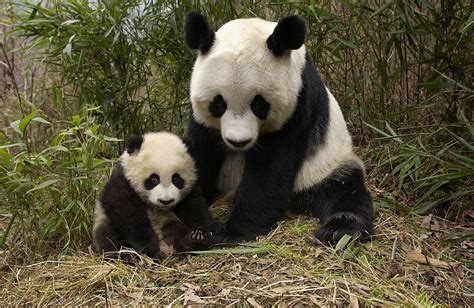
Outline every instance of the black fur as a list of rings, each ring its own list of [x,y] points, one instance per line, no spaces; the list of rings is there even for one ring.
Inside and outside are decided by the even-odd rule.
[[[205,17],[197,12],[192,12],[185,15],[184,28],[184,38],[186,43],[189,48],[194,49],[199,49],[202,54],[206,54],[212,46],[215,38],[215,34],[210,27]]]
[[[139,151],[143,142],[143,136],[141,135],[132,135],[127,141],[126,149],[129,155],[130,154],[131,156],[132,153],[137,152]]]
[[[225,101],[222,95],[217,95],[211,103],[208,108],[210,112],[214,117],[219,118],[224,114],[227,108],[226,102]]]
[[[224,159],[225,151],[225,146],[218,131],[200,124],[195,121],[192,115],[188,126],[186,135],[183,139],[187,145],[192,157],[194,158],[196,164],[198,176],[198,185],[202,190],[203,195],[211,204],[216,198],[217,185],[216,181],[219,171]]]
[[[354,165],[342,166],[322,182],[308,189],[295,194],[292,203],[292,210],[302,213],[308,213],[320,217],[320,223],[324,226],[316,231],[316,237],[325,243],[337,243],[341,237],[345,234],[356,236],[363,240],[367,239],[373,232],[372,222],[373,218],[373,213],[371,205],[371,197],[364,184],[364,173],[360,166]],[[321,205],[318,207],[311,207],[315,204]]]
[[[343,185],[330,176],[324,183],[299,194],[292,192],[296,175],[306,156],[312,155],[325,143],[329,117],[329,104],[326,89],[307,53],[305,66],[302,75],[303,85],[298,98],[296,109],[285,125],[278,132],[260,136],[256,146],[245,152],[245,166],[243,176],[234,198],[231,215],[226,224],[223,241],[237,242],[254,239],[256,235],[267,234],[275,224],[290,207],[292,203],[305,208],[311,213],[320,217],[322,226],[315,234],[322,242],[334,242],[344,234],[368,234],[372,232],[372,206],[370,195],[364,185],[362,170],[354,168]],[[199,185],[203,188],[205,197],[211,200],[215,198],[217,176],[225,157],[225,147],[220,137],[220,132],[200,124],[192,118],[188,127],[187,136],[191,143],[199,174]],[[282,20],[267,41],[268,46],[276,56],[282,55],[285,50],[298,48],[303,44],[306,28],[302,19],[293,15]]]
[[[294,15],[288,16],[279,21],[277,25],[272,34],[268,37],[267,42],[267,46],[272,52],[276,56],[281,56],[285,51],[299,49],[303,45],[305,38],[306,32],[306,28],[305,21],[301,17]]]
[[[159,175],[155,174],[153,174],[147,179],[146,179],[144,184],[145,188],[145,189],[150,190],[152,189],[160,183],[160,180]]]
[[[119,250],[121,246],[130,248],[154,258],[160,257],[159,242],[151,225],[147,216],[146,205],[133,189],[124,174],[122,166],[119,162],[113,170],[112,174],[99,200],[110,223],[100,226],[107,231],[105,235],[99,231],[95,232],[100,238],[95,237],[94,242],[100,241],[101,249],[106,252]],[[107,241],[111,244],[106,245]]]
[[[260,95],[256,95],[252,101],[251,105],[251,109],[255,116],[262,120],[266,119],[270,109],[270,104],[266,101],[264,97]]]
[[[185,183],[183,179],[181,178],[179,174],[174,174],[172,177],[172,181],[173,185],[177,187],[178,189],[182,189],[183,188]]]

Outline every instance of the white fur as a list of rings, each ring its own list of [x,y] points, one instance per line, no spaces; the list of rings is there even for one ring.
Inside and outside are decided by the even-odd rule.
[[[225,159],[223,163],[219,172],[218,179],[218,189],[221,193],[226,194],[235,192],[241,180],[243,174],[245,162],[245,153],[240,151],[228,151],[226,154]]]
[[[291,116],[295,108],[298,95],[302,85],[301,75],[305,62],[305,46],[278,57],[273,55],[266,45],[266,40],[272,33],[277,23],[265,21],[261,19],[237,19],[224,24],[216,33],[215,41],[209,52],[204,55],[200,54],[194,65],[190,89],[190,94],[195,119],[206,126],[215,128],[220,130],[224,138],[232,138],[236,141],[252,138],[252,142],[242,150],[250,148],[254,143],[258,135],[279,130]],[[270,109],[267,119],[263,121],[259,120],[251,111],[250,106],[253,99],[257,94],[261,94],[270,105]],[[221,118],[214,118],[208,109],[215,96],[221,94],[227,104],[227,110]]]
[[[197,179],[195,164],[193,160],[187,151],[186,146],[178,136],[167,132],[159,132],[157,133],[148,133],[143,136],[144,139],[139,151],[130,155],[125,151],[121,157],[121,163],[123,167],[125,176],[130,182],[135,191],[145,200],[163,209],[168,209],[175,205],[185,196],[189,193]],[[154,173],[160,176],[160,184],[149,190],[145,189],[144,181]],[[178,173],[185,181],[184,187],[180,190],[172,184],[172,175]],[[166,205],[159,203],[159,199],[165,200],[176,199],[173,203]]]
[[[102,205],[100,201],[98,200],[96,200],[96,204],[94,210],[94,215],[93,230],[93,234],[95,234],[98,228],[104,224],[108,224],[109,222],[109,220],[105,213]]]
[[[221,119],[221,132],[224,142],[231,148],[235,147],[227,141],[230,140],[235,142],[239,142],[247,140],[251,140],[247,145],[237,150],[244,150],[251,148],[258,138],[260,121],[253,113],[250,109],[243,114],[239,114],[232,111],[229,111],[224,114]]]
[[[164,240],[164,236],[162,230],[165,225],[171,222],[176,221],[180,221],[173,211],[154,211],[153,209],[149,209],[147,213],[151,225],[159,241],[160,251],[166,255],[171,255],[174,251],[173,247],[173,243],[168,243]]]
[[[294,191],[298,192],[310,187],[322,181],[336,169],[346,164],[351,164],[355,163],[363,168],[362,163],[352,150],[352,143],[351,138],[347,129],[346,124],[339,106],[336,100],[330,91],[326,89],[329,100],[329,119],[325,143],[316,151],[312,157],[306,157],[305,161],[301,167],[295,181]]]

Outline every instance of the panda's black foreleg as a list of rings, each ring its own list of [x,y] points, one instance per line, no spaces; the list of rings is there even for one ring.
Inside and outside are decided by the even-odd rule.
[[[247,152],[246,157],[244,172],[233,201],[231,215],[226,224],[224,242],[238,242],[254,240],[256,236],[267,234],[283,216],[289,207],[293,190],[294,181],[299,165],[302,159],[301,152],[295,145],[298,139],[289,137],[280,136],[261,140],[258,147]]]
[[[143,253],[149,256],[149,257],[158,259],[162,256],[159,247],[159,241],[150,223],[145,209],[126,203],[130,200],[126,200],[119,206],[113,206],[107,202],[103,202],[105,208],[112,225],[113,230],[117,233],[117,238],[121,240],[115,244],[120,243],[119,247],[123,246],[134,249],[135,251]]]
[[[221,224],[218,221],[214,220],[209,210],[208,203],[206,199],[203,195],[202,191],[199,185],[195,185],[191,192],[175,207],[174,211],[178,218],[188,226],[193,225],[203,226],[204,227],[215,233],[222,228]]]
[[[373,208],[370,194],[364,184],[364,173],[362,169],[355,167],[341,174],[333,175],[318,185],[296,195],[294,202],[302,202],[304,207],[320,218],[321,227],[315,231],[315,237],[324,243],[333,244],[337,243],[345,234],[358,237],[360,241],[368,239],[373,232]]]
[[[173,246],[173,252],[176,253],[188,252],[194,250],[200,250],[209,248],[213,243],[213,233],[205,227],[193,226],[188,226],[179,221],[173,221],[168,223],[162,228],[163,238],[164,241],[169,244]]]
[[[209,205],[215,200],[216,194],[216,180],[219,171],[224,160],[225,154],[223,143],[221,139],[220,134],[217,130],[210,128],[198,123],[191,117],[186,134],[183,140],[188,147],[189,151],[195,162],[197,167],[198,179],[198,185],[202,190],[202,194],[207,200]]]

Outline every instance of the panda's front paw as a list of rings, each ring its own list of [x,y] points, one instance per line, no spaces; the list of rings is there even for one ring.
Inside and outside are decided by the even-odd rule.
[[[373,233],[371,223],[366,223],[362,220],[357,221],[352,219],[344,220],[346,219],[335,219],[331,220],[315,231],[315,237],[323,243],[332,245],[337,243],[344,235],[348,235],[352,236],[356,238],[360,241],[367,241]]]
[[[190,230],[186,236],[186,241],[189,245],[191,250],[192,249],[203,249],[208,247],[212,245],[213,243],[213,235],[214,233],[210,230],[202,228],[194,228]]]
[[[213,235],[212,231],[198,229],[196,230],[192,230],[189,234],[190,237],[193,241],[198,242],[204,241]]]

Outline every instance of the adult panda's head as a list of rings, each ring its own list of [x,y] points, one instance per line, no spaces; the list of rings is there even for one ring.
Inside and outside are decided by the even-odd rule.
[[[156,208],[165,210],[173,207],[189,193],[197,179],[196,170],[194,161],[188,152],[186,146],[180,138],[173,134],[166,132],[159,132],[133,136],[128,139],[126,149],[122,155],[120,161],[123,168],[124,174],[132,187],[144,202]]]
[[[267,133],[278,131],[293,114],[302,84],[302,73],[305,63],[305,48],[303,44],[306,32],[305,20],[297,16],[288,16],[276,23],[256,18],[233,20],[223,25],[217,32],[213,32],[205,18],[197,13],[190,13],[185,17],[184,31],[186,44],[191,48],[200,51],[194,66],[191,80],[190,95],[195,120],[203,125],[220,130],[223,141],[233,150],[246,150],[252,147],[260,135]]]

